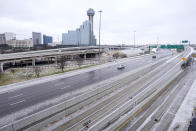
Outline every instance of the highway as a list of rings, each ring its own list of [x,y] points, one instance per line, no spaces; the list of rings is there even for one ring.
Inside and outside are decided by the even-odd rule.
[[[157,55],[157,59],[152,59],[152,56],[146,56],[139,58],[131,59],[123,63],[127,67],[123,70],[118,70],[116,69],[118,65],[119,64],[115,64],[111,66],[89,72],[83,73],[73,76],[50,81],[46,82],[36,85],[28,86],[24,88],[10,92],[0,94],[0,117],[2,117],[12,113],[36,104],[50,99],[55,98],[66,93],[94,84],[113,77],[127,72],[128,71],[133,70],[139,67],[146,65],[171,54],[171,52],[166,50],[166,51],[158,53]]]
[[[83,123],[84,123],[89,120],[91,120],[90,126],[91,125],[96,124],[100,120],[112,112],[116,110],[130,99],[138,94],[146,88],[154,81],[159,77],[165,73],[166,71],[167,70],[172,67],[172,66],[166,63],[159,67],[141,77],[130,84],[124,87],[123,91],[119,92],[118,92],[111,97],[110,97],[106,100],[102,102],[98,105],[90,109],[89,110],[70,121],[66,123],[60,127],[54,130],[57,130],[55,131],[61,130],[65,130],[66,128],[66,131],[71,130],[84,130],[82,122]],[[160,71],[160,69],[163,69],[163,68],[165,69]]]
[[[176,67],[180,68],[178,63],[181,61],[181,58],[183,56],[177,55],[172,58],[166,61],[162,64],[148,73],[143,76],[142,76],[129,84],[122,86],[120,90],[115,93],[112,93],[102,100],[97,100],[96,102],[97,104],[92,105],[88,107],[83,111],[81,110],[76,116],[72,117],[70,115],[70,119],[60,126],[58,124],[57,128],[45,128],[50,130],[50,129],[58,131],[65,130],[71,130],[75,131],[76,130],[80,131],[85,130],[84,123],[89,122],[87,121],[91,120],[90,125],[89,123],[90,130],[94,131],[95,130],[113,130],[117,128],[114,126],[119,124],[118,119],[123,120],[118,117],[122,116],[123,119],[123,114],[129,114],[126,112],[130,111],[135,110],[134,106],[138,106],[144,102],[149,99],[151,99],[151,95],[154,95],[154,93],[162,91],[162,87],[164,90],[167,83],[165,80],[169,78],[173,79],[168,73],[175,71]],[[186,50],[184,55],[190,51]],[[174,73],[172,74],[178,75],[178,73]]]
[[[169,127],[172,122],[172,121],[175,116],[175,114],[178,110],[178,109],[187,93],[195,79],[196,73],[196,66],[194,65],[190,68],[189,68],[175,80],[161,96],[150,105],[147,109],[135,118],[135,120],[129,123],[123,128],[122,127],[122,131],[126,130],[131,131],[139,130],[143,131],[156,130],[168,130]],[[154,120],[156,119],[157,121]]]

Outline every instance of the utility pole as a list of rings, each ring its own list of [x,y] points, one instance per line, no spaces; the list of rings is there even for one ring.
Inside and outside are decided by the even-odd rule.
[[[159,44],[159,37],[157,37],[157,48]]]
[[[134,49],[135,47],[135,32],[137,31],[133,31],[134,33]]]
[[[101,25],[101,16],[102,10],[98,11],[100,15],[99,26],[99,64],[100,62],[100,37]]]

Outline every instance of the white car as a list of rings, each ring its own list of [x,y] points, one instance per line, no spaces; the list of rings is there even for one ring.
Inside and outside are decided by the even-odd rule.
[[[126,67],[124,65],[120,65],[116,68],[119,69],[124,69]]]
[[[156,53],[157,52],[157,48],[153,48],[152,51],[152,52]]]

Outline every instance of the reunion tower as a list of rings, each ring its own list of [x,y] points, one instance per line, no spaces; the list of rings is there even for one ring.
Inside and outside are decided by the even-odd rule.
[[[90,44],[92,44],[93,32],[93,17],[95,13],[95,12],[91,7],[87,12],[87,14],[89,18],[90,23],[91,23],[90,36]]]

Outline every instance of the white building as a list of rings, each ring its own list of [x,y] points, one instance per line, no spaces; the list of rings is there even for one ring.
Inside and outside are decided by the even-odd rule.
[[[7,43],[9,46],[16,48],[28,48],[33,47],[33,43],[32,39],[25,39],[23,40],[8,40]]]
[[[0,44],[7,44],[7,41],[12,40],[16,40],[16,34],[10,32],[6,32],[2,34],[0,34]]]
[[[6,32],[4,33],[5,35],[6,41],[9,40],[16,40],[16,34],[10,32]]]

